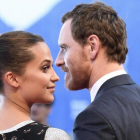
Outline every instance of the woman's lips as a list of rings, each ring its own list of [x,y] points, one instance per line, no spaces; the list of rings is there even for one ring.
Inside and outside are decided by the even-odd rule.
[[[48,90],[53,93],[54,91],[55,93],[55,86],[51,87],[47,87],[47,91]]]

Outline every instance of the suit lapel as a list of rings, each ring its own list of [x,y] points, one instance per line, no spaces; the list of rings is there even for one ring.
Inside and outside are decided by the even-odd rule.
[[[112,78],[108,80],[102,85],[98,91],[96,96],[95,99],[95,100],[100,96],[101,96],[103,92],[110,88],[121,85],[128,85],[135,84],[135,83],[128,74],[122,74],[124,75],[120,75]]]

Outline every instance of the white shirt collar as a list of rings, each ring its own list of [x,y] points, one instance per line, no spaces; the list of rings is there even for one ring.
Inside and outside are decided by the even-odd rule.
[[[90,93],[91,98],[91,102],[93,102],[97,93],[99,89],[103,84],[103,83],[107,81],[107,80],[119,75],[126,74],[127,74],[125,70],[117,70],[119,71],[115,71],[107,74],[102,77],[97,81],[96,82],[92,87]]]

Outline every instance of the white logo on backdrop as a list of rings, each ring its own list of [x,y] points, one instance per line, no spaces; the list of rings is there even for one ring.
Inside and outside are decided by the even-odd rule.
[[[58,4],[61,0],[0,0],[0,18],[3,22],[9,26],[14,28],[14,30],[25,30],[32,26],[34,24],[51,11],[54,6]]]

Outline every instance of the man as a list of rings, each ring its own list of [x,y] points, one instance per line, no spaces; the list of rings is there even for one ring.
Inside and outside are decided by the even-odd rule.
[[[66,87],[70,90],[78,90],[86,88],[90,91],[91,99],[91,104],[82,112],[78,115],[75,121],[74,128],[74,140],[140,140],[140,88],[131,78],[125,71],[122,64],[125,62],[126,55],[128,50],[126,43],[126,28],[124,22],[111,7],[101,2],[96,2],[92,4],[82,4],[78,5],[71,11],[65,14],[62,18],[63,25],[61,29],[58,42],[60,47],[60,51],[56,60],[56,65],[60,67],[65,73],[65,83]]]
[[[47,119],[49,114],[50,114],[51,109],[52,105],[53,104],[44,104],[37,103],[33,104],[33,106],[31,108],[31,119],[42,124],[49,126]]]

